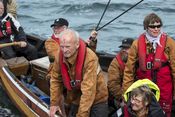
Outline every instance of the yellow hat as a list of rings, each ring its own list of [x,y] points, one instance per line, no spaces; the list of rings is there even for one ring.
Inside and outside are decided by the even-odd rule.
[[[143,80],[138,80],[131,85],[124,94],[124,98],[127,103],[129,97],[129,93],[134,89],[143,85],[146,85],[151,89],[155,90],[155,94],[154,92],[155,97],[157,100],[158,102],[160,98],[160,91],[157,85],[150,80],[148,79],[141,79]]]

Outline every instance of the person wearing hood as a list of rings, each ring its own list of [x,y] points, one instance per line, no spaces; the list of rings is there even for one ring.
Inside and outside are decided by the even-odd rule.
[[[2,58],[5,59],[9,59],[15,57],[19,55],[23,55],[24,56],[29,60],[36,59],[37,57],[37,49],[33,46],[27,42],[26,36],[24,31],[22,27],[18,21],[9,13],[7,13],[7,9],[6,5],[3,0],[0,0],[0,44],[15,42],[17,42],[18,46],[11,46],[0,48],[0,53]]]
[[[124,94],[124,99],[126,103],[122,108],[117,111],[116,112],[116,113],[111,116],[114,117],[166,117],[165,113],[160,106],[158,102],[160,98],[160,91],[157,85],[151,81],[147,79],[142,79],[144,80],[139,80],[133,83],[127,90]]]
[[[139,36],[137,40],[134,41],[130,49],[130,51],[128,55],[128,60],[125,67],[123,81],[123,87],[124,91],[136,80],[140,79],[147,78],[151,80],[156,84],[157,84],[160,89],[161,94],[160,95],[160,100],[159,102],[162,108],[166,113],[167,117],[171,117],[172,105],[172,99],[175,99],[175,64],[175,44],[174,40],[165,33],[164,33],[162,29],[163,23],[159,16],[154,13],[151,13],[145,17],[144,21],[143,21],[145,32]]]

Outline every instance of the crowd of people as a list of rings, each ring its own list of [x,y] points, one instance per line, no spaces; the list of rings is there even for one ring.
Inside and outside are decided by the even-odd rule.
[[[73,29],[69,28],[69,22],[63,18],[57,18],[51,26],[53,33],[45,42],[45,47],[50,61],[50,65],[47,77],[50,81],[50,116],[53,117],[57,111],[61,116],[66,117],[108,117],[106,116],[116,117],[171,117],[172,105],[173,100],[175,100],[175,41],[162,30],[163,23],[160,17],[154,13],[150,13],[144,18],[143,25],[144,31],[137,39],[129,38],[122,39],[122,44],[119,46],[120,50],[112,61],[108,69],[108,75],[107,82],[100,66],[98,57],[95,53],[97,44],[97,31],[93,30],[86,42],[80,37],[78,32]],[[21,55],[25,56],[28,60],[37,59],[37,52],[36,48],[27,42],[26,36],[24,31],[17,19],[16,10],[16,0],[0,0],[0,44],[14,42],[19,42],[18,46],[9,46],[0,49],[1,58],[6,59],[12,58]],[[108,109],[111,105],[112,110]]]

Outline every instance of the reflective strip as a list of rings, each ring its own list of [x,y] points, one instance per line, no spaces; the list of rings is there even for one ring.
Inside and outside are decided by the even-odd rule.
[[[98,63],[97,74],[98,75],[100,73],[101,69],[100,65]]]
[[[117,116],[120,117],[122,114],[122,109],[120,107],[117,111]]]

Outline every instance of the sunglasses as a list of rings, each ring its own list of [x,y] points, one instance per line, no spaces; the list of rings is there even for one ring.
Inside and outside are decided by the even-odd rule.
[[[149,25],[148,27],[153,29],[155,28],[159,28],[163,25]]]

